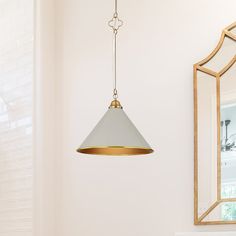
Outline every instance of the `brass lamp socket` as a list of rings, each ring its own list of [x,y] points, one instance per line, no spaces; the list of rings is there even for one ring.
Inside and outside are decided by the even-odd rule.
[[[112,101],[109,107],[110,108],[114,108],[123,109],[123,108],[118,100],[116,100],[116,99]]]

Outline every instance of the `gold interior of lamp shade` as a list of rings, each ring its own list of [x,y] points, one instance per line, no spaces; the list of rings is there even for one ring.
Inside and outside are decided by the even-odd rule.
[[[103,155],[120,156],[127,156],[136,155],[149,154],[153,152],[153,150],[149,148],[130,147],[114,146],[110,146],[106,147],[95,147],[81,148],[77,149],[77,152],[94,155]]]

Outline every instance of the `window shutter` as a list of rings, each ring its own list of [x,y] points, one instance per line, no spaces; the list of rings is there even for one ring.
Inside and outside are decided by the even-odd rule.
[[[0,77],[0,236],[32,236],[33,196],[33,169],[32,140],[32,122],[33,100],[33,27],[34,24],[33,19],[33,0],[5,0],[0,2]]]

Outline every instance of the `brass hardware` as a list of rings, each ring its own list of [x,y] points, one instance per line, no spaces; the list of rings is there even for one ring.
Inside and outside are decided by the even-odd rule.
[[[110,108],[116,108],[123,109],[123,108],[118,100],[116,100],[116,99],[112,101],[109,107]]]

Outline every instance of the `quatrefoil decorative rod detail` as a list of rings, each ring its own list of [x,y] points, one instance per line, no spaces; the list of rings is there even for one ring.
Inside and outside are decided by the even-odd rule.
[[[115,14],[114,12],[113,17],[108,23],[108,25],[112,28],[113,32],[113,61],[114,85],[113,94],[113,98],[116,99],[118,98],[117,85],[117,37],[118,31],[121,26],[123,26],[123,21],[119,19],[117,11],[117,1],[115,1]]]

